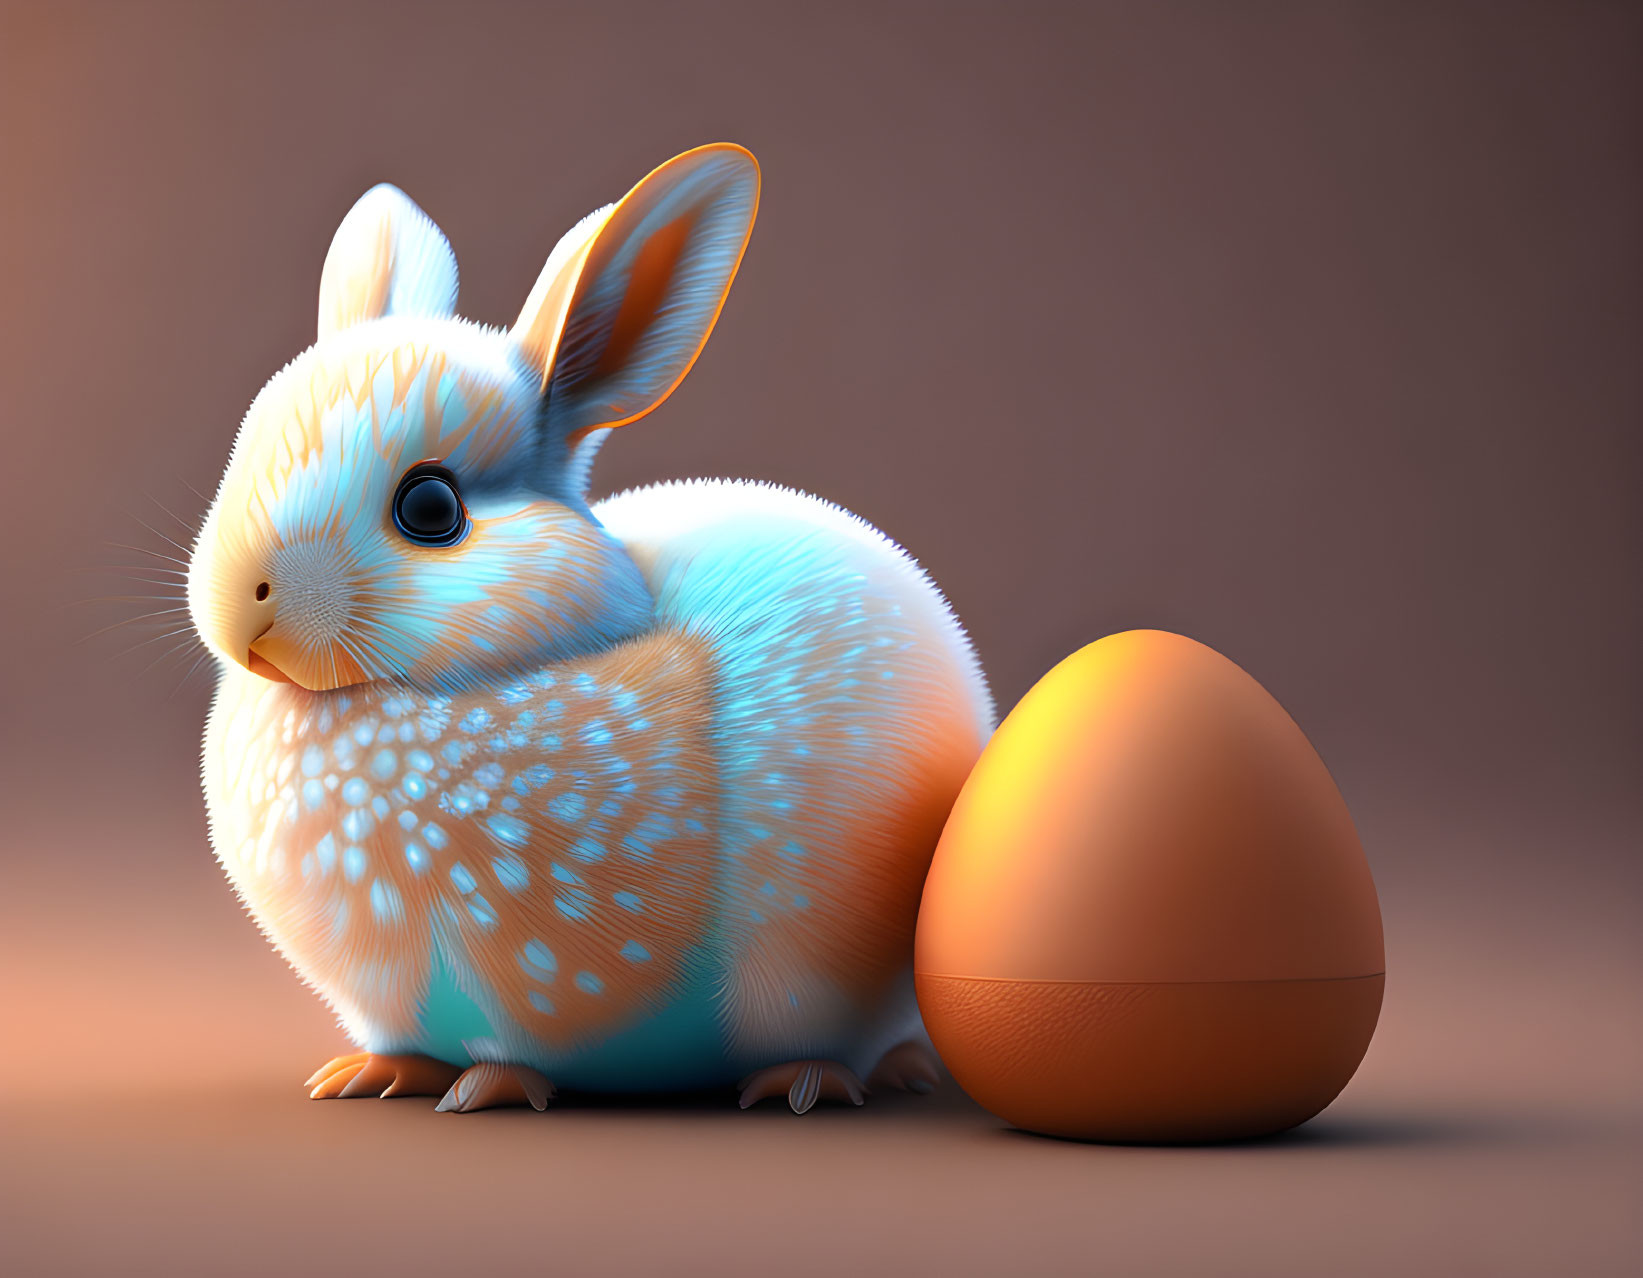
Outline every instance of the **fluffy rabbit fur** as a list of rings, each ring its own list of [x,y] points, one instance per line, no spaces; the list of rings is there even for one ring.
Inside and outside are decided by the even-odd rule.
[[[202,753],[213,845],[230,882],[270,941],[331,1005],[357,1047],[310,1079],[315,1096],[429,1092],[448,1110],[546,1101],[555,1086],[612,1091],[745,1084],[744,1101],[785,1092],[797,1109],[827,1095],[861,1098],[858,1077],[884,1059],[886,1081],[922,1086],[932,1078],[910,987],[911,941],[921,887],[942,822],[992,727],[992,700],[966,637],[935,586],[897,545],[850,513],[801,493],[736,480],[666,484],[587,504],[587,472],[599,440],[659,405],[685,375],[712,329],[749,237],[758,202],[759,168],[744,149],[717,144],[674,158],[559,242],[511,329],[489,329],[455,317],[457,266],[444,236],[402,192],[385,185],[368,192],[341,223],[323,267],[317,341],[271,379],[249,408],[192,558],[188,602],[221,673]]]

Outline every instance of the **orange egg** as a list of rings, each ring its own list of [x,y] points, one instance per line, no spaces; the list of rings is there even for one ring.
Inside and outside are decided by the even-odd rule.
[[[1302,1123],[1333,1101],[1362,1060],[1378,1018],[1385,978],[1381,922],[1373,880],[1344,801],[1323,763],[1292,719],[1252,677],[1210,648],[1172,633],[1133,630],[1088,645],[1049,672],[1005,719],[975,767],[947,822],[926,883],[917,930],[915,969],[919,1003],[934,1044],[959,1084],[979,1103],[1012,1124],[1048,1134],[1112,1141],[1200,1141],[1254,1136]]]

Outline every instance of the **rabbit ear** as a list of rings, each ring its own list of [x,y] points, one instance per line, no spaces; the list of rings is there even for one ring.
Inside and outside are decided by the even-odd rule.
[[[683,379],[711,332],[745,248],[757,210],[760,171],[752,155],[737,145],[715,143],[683,154],[658,167],[615,205],[584,220],[556,247],[512,331],[522,352],[542,372],[548,425],[573,443],[591,430],[626,425],[659,405]]]
[[[562,236],[550,254],[511,331],[511,336],[530,365],[540,371],[551,369],[568,308],[594,238],[616,206],[612,203],[590,213]],[[543,389],[547,388],[547,378],[544,374]]]
[[[436,225],[408,196],[392,185],[380,184],[363,195],[339,225],[326,257],[320,286],[318,332],[320,337],[364,321],[395,313],[445,317],[454,313],[458,288],[457,264],[449,243]]]

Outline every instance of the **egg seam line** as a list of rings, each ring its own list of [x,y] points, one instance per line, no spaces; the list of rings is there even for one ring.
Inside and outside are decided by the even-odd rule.
[[[1231,978],[1212,980],[1138,980],[1103,978],[1049,978],[985,977],[921,971],[916,972],[916,976],[974,982],[1046,985],[1155,985],[1184,986],[1201,985],[1311,983],[1330,981],[1352,981],[1384,977],[1386,973],[1382,971],[1351,976],[1274,978]]]

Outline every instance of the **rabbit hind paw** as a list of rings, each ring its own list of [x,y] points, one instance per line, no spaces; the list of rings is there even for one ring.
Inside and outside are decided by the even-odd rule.
[[[792,1111],[801,1115],[808,1111],[821,1099],[847,1101],[858,1106],[862,1104],[866,1089],[859,1078],[845,1066],[835,1061],[801,1060],[764,1068],[744,1078],[741,1083],[740,1107],[745,1109],[762,1100],[785,1093]]]
[[[879,1061],[869,1076],[869,1087],[892,1088],[927,1096],[940,1082],[940,1066],[938,1058],[930,1048],[918,1041],[907,1041],[889,1049]]]

